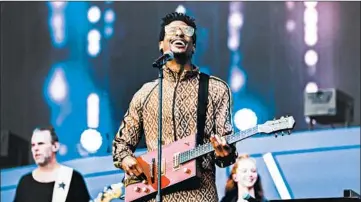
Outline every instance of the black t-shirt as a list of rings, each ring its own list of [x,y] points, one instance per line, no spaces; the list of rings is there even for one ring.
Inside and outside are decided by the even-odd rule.
[[[32,173],[30,173],[23,176],[20,180],[16,190],[16,194],[13,202],[51,202],[52,198],[53,190],[55,182],[42,183],[37,181],[33,178]],[[67,197],[66,202],[89,202],[91,198],[88,191],[84,180],[81,174],[73,169],[73,172]],[[60,185],[55,185],[58,186]],[[64,185],[67,186],[69,185]]]

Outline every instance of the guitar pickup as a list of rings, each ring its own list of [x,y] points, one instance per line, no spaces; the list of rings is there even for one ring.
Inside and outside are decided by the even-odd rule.
[[[173,170],[178,170],[180,167],[180,162],[179,164],[180,158],[179,160],[180,153],[177,153],[173,155]]]

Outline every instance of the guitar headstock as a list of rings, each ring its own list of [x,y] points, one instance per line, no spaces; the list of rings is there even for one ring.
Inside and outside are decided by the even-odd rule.
[[[284,134],[283,131],[287,131],[289,135],[290,133],[290,132],[293,128],[295,124],[295,120],[294,120],[293,116],[288,116],[284,117],[282,116],[281,118],[265,122],[265,123],[258,126],[258,131],[261,133],[268,133],[266,134],[272,133],[281,132],[282,136]],[[276,136],[277,138],[277,135]]]
[[[92,201],[96,202],[109,202],[115,199],[121,198],[122,194],[123,194],[123,190],[124,186],[122,183],[115,183],[117,184],[112,184],[109,186],[104,187],[104,190],[98,194],[97,198]]]

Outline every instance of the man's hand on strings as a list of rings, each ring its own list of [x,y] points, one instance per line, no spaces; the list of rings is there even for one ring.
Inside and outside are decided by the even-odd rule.
[[[221,137],[217,135],[212,135],[210,139],[210,141],[215,150],[215,153],[216,157],[226,157],[232,152],[232,148],[230,146],[226,141],[225,137]]]

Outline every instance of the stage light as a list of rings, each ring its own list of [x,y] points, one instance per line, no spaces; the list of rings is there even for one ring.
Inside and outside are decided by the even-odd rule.
[[[102,137],[100,133],[97,130],[93,129],[87,129],[81,134],[81,138],[80,141],[81,145],[86,151],[90,153],[94,153],[98,151],[102,144]]]
[[[87,101],[87,123],[89,128],[98,128],[99,124],[99,97],[97,94],[93,93],[92,93],[88,96]]]
[[[100,45],[101,35],[98,30],[94,29],[90,31],[89,30],[88,37],[88,52],[90,56],[94,56],[93,57],[98,55],[100,51]]]
[[[291,1],[287,1],[286,3],[285,1],[286,7],[290,10],[292,10],[295,6],[295,2]]]
[[[104,17],[104,21],[107,23],[113,23],[115,19],[115,14],[113,10],[109,9],[106,11],[105,12]]]
[[[236,51],[239,47],[240,41],[237,35],[235,35],[228,37],[228,39],[227,44],[229,49],[233,51]]]
[[[229,70],[230,71],[229,76],[229,81],[231,90],[233,94],[237,94],[244,86],[246,81],[245,73],[242,70],[241,66],[242,66],[241,62],[240,41],[240,35],[243,23],[242,6],[242,2],[229,2],[229,9],[228,22],[227,20],[228,26],[228,34],[227,45],[231,53],[230,65]],[[238,96],[235,96],[237,102]]]
[[[241,11],[242,3],[243,2],[237,1],[232,1],[234,2],[230,2],[229,5],[230,13],[234,13],[239,12]]]
[[[309,93],[313,93],[318,91],[318,87],[316,83],[314,82],[310,82],[306,85],[305,90],[305,92]]]
[[[308,2],[304,2],[304,6],[307,8],[315,8],[316,7],[318,2],[316,1],[312,1]]]
[[[48,3],[48,4],[50,12],[49,13],[49,25],[52,42],[53,45],[57,48],[61,48],[65,44],[66,38],[65,24],[64,11],[66,4],[66,2],[60,1],[52,1]]]
[[[304,32],[307,33],[311,33],[317,35],[318,29],[318,28],[317,24],[309,23],[305,23],[304,26]]]
[[[90,31],[89,30],[88,37],[88,42],[91,43],[99,42],[101,38],[101,36],[98,30],[94,29]]]
[[[229,27],[236,28],[240,28],[243,24],[243,17],[241,13],[239,12],[234,12],[236,13],[232,13],[228,19],[228,23]]]
[[[243,16],[241,12],[241,4],[238,2],[231,2],[229,6],[230,12],[228,19],[228,33],[229,31],[227,43],[228,47],[231,51],[237,51],[239,47],[240,41],[240,30],[243,24]]]
[[[308,50],[305,54],[304,58],[305,62],[308,66],[313,66],[317,64],[318,60],[318,55],[316,51],[312,50]]]
[[[296,25],[295,21],[293,20],[288,20],[286,23],[286,27],[287,31],[291,32],[295,29]]]
[[[65,24],[64,16],[61,12],[57,12],[59,13],[53,14],[50,18],[50,23],[52,35],[53,43],[58,47],[59,47],[64,44],[65,40],[65,28],[64,30]]]
[[[67,151],[67,146],[63,144],[60,144],[59,151],[58,151],[60,156],[61,154],[62,156],[66,155],[66,154],[68,150]]]
[[[55,14],[51,19],[51,23],[54,28],[59,29],[63,28],[64,26],[64,16],[61,14]]]
[[[318,19],[318,13],[315,7],[307,7],[304,12],[304,39],[305,43],[309,46],[313,46],[317,43],[318,37],[317,33],[318,29],[317,25]]]
[[[310,121],[311,123],[311,118],[307,116],[305,117],[305,121],[307,124],[311,124]],[[312,125],[316,125],[317,123],[315,119],[312,119]]]
[[[101,12],[99,8],[100,7],[94,6],[92,6],[88,11],[88,19],[91,23],[95,23],[98,22],[101,16]]]
[[[257,125],[257,121],[258,119],[256,113],[252,110],[247,108],[243,108],[235,113],[234,118],[234,122],[236,127],[240,130],[244,130],[248,129]]]
[[[314,8],[306,8],[304,12],[304,23],[307,24],[317,24],[318,20],[318,13],[316,9]]]
[[[88,44],[88,54],[93,57],[97,56],[98,55],[100,51],[100,47],[99,43],[91,43],[93,44]]]
[[[63,42],[64,38],[64,22],[63,15],[57,14],[52,19],[52,24],[54,29],[55,41],[57,44],[61,44]]]
[[[185,14],[186,13],[186,9],[183,5],[179,5],[176,9],[175,11],[179,13],[181,13]]]
[[[53,1],[49,2],[51,6],[55,9],[61,9],[65,6],[67,2],[61,1]]]
[[[54,73],[52,78],[50,82],[49,89],[50,98],[54,101],[57,102],[62,102],[65,98],[67,94],[67,88],[64,76],[64,73],[62,69],[61,68],[57,68]]]
[[[317,29],[317,27],[315,26],[307,26],[307,27],[305,26],[304,40],[306,44],[306,45],[311,46],[317,45],[316,44],[318,40]]]
[[[104,33],[105,37],[110,38],[108,37],[112,36],[113,32],[113,28],[110,26],[106,26],[104,29]]]
[[[231,81],[230,85],[232,92],[237,92],[241,90],[245,83],[245,76],[244,72],[239,69],[238,67],[233,67],[235,68],[231,68]]]

